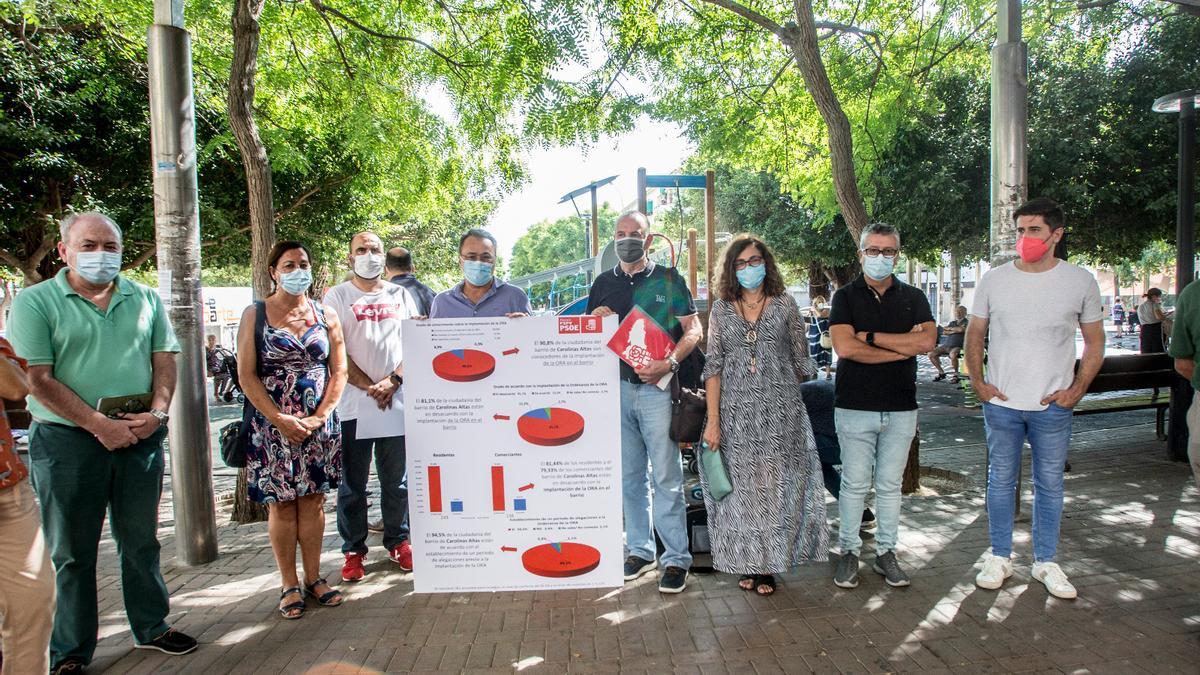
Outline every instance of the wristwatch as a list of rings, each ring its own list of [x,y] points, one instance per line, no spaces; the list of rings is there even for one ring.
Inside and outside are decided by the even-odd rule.
[[[875,332],[867,332],[866,337],[866,343],[871,346],[875,346]]]
[[[166,426],[170,419],[167,413],[157,409],[152,408],[147,412],[159,420],[160,426]]]
[[[398,375],[393,372],[389,376],[390,381],[394,384],[398,386],[403,385],[403,377]]]
[[[672,353],[671,355],[668,355],[667,360],[669,364],[671,374],[672,373],[676,373],[679,369],[679,363]]]

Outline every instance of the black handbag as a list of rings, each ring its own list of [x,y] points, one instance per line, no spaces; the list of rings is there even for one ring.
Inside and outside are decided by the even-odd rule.
[[[698,443],[703,433],[707,412],[707,403],[704,390],[683,387],[675,376],[672,380],[672,415],[669,433],[670,439],[678,443]]]
[[[229,468],[244,468],[247,464],[247,454],[252,428],[252,419],[257,412],[247,396],[243,406],[242,420],[236,422],[232,422],[222,427],[219,433],[219,440],[222,460]],[[262,351],[262,334],[265,329],[266,320],[265,304],[261,301],[256,301],[255,331],[256,365],[261,357]],[[256,370],[261,371],[257,364]]]

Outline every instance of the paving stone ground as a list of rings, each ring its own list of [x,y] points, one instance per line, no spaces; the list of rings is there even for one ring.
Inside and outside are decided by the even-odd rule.
[[[133,648],[124,616],[114,546],[105,535],[99,581],[102,637],[91,673],[293,673],[466,672],[827,673],[926,672],[949,673],[1200,673],[1200,496],[1186,464],[1166,460],[1165,444],[1154,440],[1152,411],[1092,416],[1076,420],[1059,559],[1080,592],[1077,601],[1056,600],[1028,576],[1031,562],[1028,515],[1018,524],[1016,575],[998,592],[977,589],[972,581],[988,545],[984,504],[984,452],[980,412],[961,407],[961,390],[939,383],[921,385],[922,464],[964,474],[968,487],[956,494],[904,498],[900,556],[914,580],[910,588],[893,590],[864,566],[863,583],[855,590],[840,590],[831,583],[832,565],[821,563],[785,575],[775,596],[763,599],[740,590],[729,574],[693,575],[683,595],[660,596],[654,572],[622,588],[583,591],[414,595],[411,580],[373,548],[366,581],[341,586],[348,599],[340,608],[311,607],[301,621],[282,621],[275,612],[279,587],[264,524],[230,525],[226,508],[220,515],[220,558],[210,565],[191,568],[176,563],[169,491],[164,497],[162,515],[163,571],[172,595],[171,622],[203,643],[193,655],[173,658]],[[323,570],[333,579],[340,569],[339,543],[332,512],[328,513]],[[1030,485],[1025,484],[1024,514],[1030,511]]]

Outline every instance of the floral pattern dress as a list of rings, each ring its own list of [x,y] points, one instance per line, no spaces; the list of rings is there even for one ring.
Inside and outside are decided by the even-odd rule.
[[[252,501],[263,503],[290,501],[307,495],[327,492],[337,488],[342,470],[342,445],[341,426],[336,411],[329,416],[324,426],[313,433],[297,448],[257,410],[251,420],[251,435],[247,454],[248,496]],[[328,383],[330,344],[323,308],[310,300],[317,321],[299,338],[288,330],[265,325],[258,359],[260,376],[268,394],[283,413],[299,417],[311,416],[320,403]]]

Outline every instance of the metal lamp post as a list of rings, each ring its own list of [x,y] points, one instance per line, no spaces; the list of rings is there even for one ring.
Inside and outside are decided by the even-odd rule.
[[[1177,225],[1176,232],[1176,297],[1194,278],[1195,232],[1195,167],[1196,107],[1200,102],[1200,90],[1183,90],[1159,98],[1152,104],[1152,110],[1161,113],[1178,113],[1179,140]],[[1168,435],[1168,458],[1178,461],[1186,461],[1188,430],[1184,420],[1193,395],[1191,384],[1183,377],[1178,377],[1172,389],[1170,424]]]
[[[169,438],[177,556],[186,566],[210,563],[217,557],[217,544],[204,358],[204,328],[200,302],[200,246],[193,90],[189,33],[183,28],[183,0],[155,0],[155,23],[148,32],[151,134],[159,288],[182,347],[178,360],[178,379],[170,413]]]

